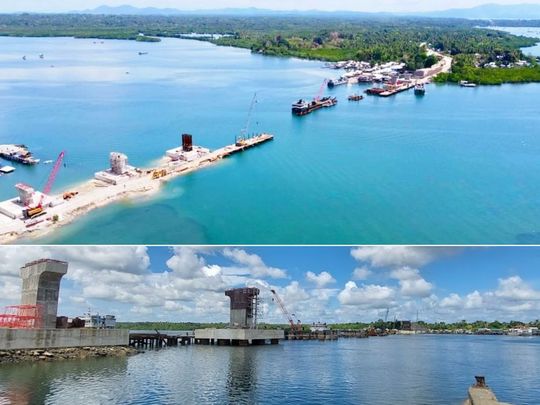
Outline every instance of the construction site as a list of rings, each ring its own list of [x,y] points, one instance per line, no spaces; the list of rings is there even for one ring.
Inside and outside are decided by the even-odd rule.
[[[92,323],[92,316],[89,322],[77,317],[71,318],[63,316],[58,316],[58,303],[60,295],[60,285],[62,277],[68,272],[68,262],[49,259],[40,259],[24,265],[20,270],[22,282],[20,305],[8,305],[0,315],[0,350],[11,350],[92,347],[107,346],[128,346],[128,331],[114,328],[114,324],[110,324],[112,319],[110,315],[102,318],[109,321],[109,325]]]
[[[158,166],[149,168],[139,168],[129,165],[128,156],[119,152],[111,152],[109,156],[109,168],[96,172],[93,179],[54,195],[52,190],[56,177],[60,175],[65,152],[61,152],[55,162],[44,187],[41,191],[28,184],[20,183],[16,184],[16,197],[0,202],[0,243],[10,243],[22,237],[41,236],[55,228],[69,223],[93,209],[106,205],[124,198],[148,195],[158,191],[162,182],[212,165],[227,157],[272,140],[274,135],[264,133],[247,136],[247,131],[243,131],[236,137],[235,143],[213,151],[193,144],[193,137],[189,134],[183,134],[181,138],[181,146],[168,150],[160,160]]]

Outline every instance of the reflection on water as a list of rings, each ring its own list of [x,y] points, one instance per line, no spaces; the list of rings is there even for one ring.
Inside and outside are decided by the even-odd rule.
[[[255,399],[254,393],[255,393],[257,377],[256,359],[254,359],[257,350],[232,350],[230,353],[229,367],[226,384],[228,400],[232,403],[253,403]]]
[[[23,364],[3,366],[0,370],[0,404],[45,404],[103,403],[114,400],[114,394],[118,389],[118,384],[122,378],[126,374],[128,359],[124,358],[109,358],[105,359],[89,359],[85,360],[49,362],[37,364]]]
[[[99,359],[5,366],[0,369],[0,403],[29,404],[243,404],[259,403],[282,404],[330,403],[338,398],[342,404],[381,404],[396,403],[433,405],[461,403],[475,375],[485,375],[500,401],[518,404],[540,404],[540,368],[536,367],[540,354],[540,338],[473,336],[393,336],[383,338],[351,339],[334,342],[284,342],[279,345],[256,346],[252,347],[188,346],[150,351],[125,359]]]

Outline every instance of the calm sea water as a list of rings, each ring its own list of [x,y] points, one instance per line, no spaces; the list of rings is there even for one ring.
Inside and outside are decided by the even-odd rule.
[[[231,143],[245,123],[249,104],[255,90],[259,100],[252,119],[251,130],[275,133],[275,141],[204,170],[169,182],[158,197],[150,200],[121,202],[96,211],[45,239],[28,241],[42,243],[206,243],[210,244],[305,243],[540,243],[540,113],[540,84],[512,85],[466,89],[451,85],[429,86],[425,97],[417,99],[411,91],[389,99],[367,98],[358,103],[348,102],[346,96],[365,87],[340,87],[330,91],[341,100],[336,107],[299,118],[290,114],[290,104],[299,98],[315,96],[324,77],[340,74],[323,68],[319,62],[254,55],[245,50],[216,46],[198,41],[168,39],[156,44],[59,38],[0,38],[0,143],[25,143],[43,160],[54,159],[61,150],[67,150],[66,164],[57,177],[56,191],[91,177],[94,172],[107,166],[110,150],[126,152],[134,165],[148,165],[178,143],[181,132],[193,133],[196,143],[214,148]],[[17,167],[16,174],[0,177],[0,199],[14,196],[13,185],[22,180],[42,188],[52,165],[41,165],[33,168]],[[139,57],[138,51],[150,52]]]
[[[536,56],[540,56],[540,27],[492,27],[495,29],[505,31],[510,33],[514,35],[518,35],[535,38],[539,38],[539,42],[535,46],[527,48],[522,48],[525,54],[528,54]]]
[[[298,404],[321,403],[364,404],[461,404],[476,375],[484,375],[500,401],[523,405],[540,403],[540,369],[536,366],[540,353],[540,338],[528,338],[461,336],[427,336],[405,337],[392,336],[384,338],[352,339],[335,342],[285,342],[275,346],[242,347],[193,346],[150,351],[125,359],[105,359],[5,366],[0,369],[0,397],[14,399],[16,404],[72,404],[74,400],[87,404],[216,404],[289,403]]]

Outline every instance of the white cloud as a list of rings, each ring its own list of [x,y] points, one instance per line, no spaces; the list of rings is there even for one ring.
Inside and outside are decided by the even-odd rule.
[[[355,269],[352,274],[352,279],[355,280],[364,280],[368,278],[372,273],[372,272],[367,266],[363,266],[361,267],[355,268]]]
[[[421,277],[419,270],[408,267],[401,267],[390,272],[390,277],[399,280],[400,291],[403,296],[410,297],[429,297],[434,286]]]
[[[306,280],[316,285],[317,288],[322,288],[327,286],[336,282],[336,281],[333,276],[329,273],[325,271],[323,271],[317,275],[313,272],[309,271],[306,274]]]
[[[367,285],[362,284],[359,288],[353,280],[346,283],[345,287],[338,295],[338,299],[341,304],[348,305],[355,305],[368,308],[382,308],[391,305],[395,296],[395,291],[392,287],[371,284]]]
[[[223,255],[243,267],[239,269],[237,268],[230,268],[231,270],[240,272],[241,273],[246,273],[246,272],[255,277],[283,278],[287,277],[285,270],[268,266],[263,261],[259,255],[247,253],[245,250],[236,248],[227,248],[223,250]]]
[[[421,267],[433,261],[441,256],[450,254],[456,251],[456,249],[436,247],[395,246],[363,246],[351,249],[351,254],[356,260],[367,263],[373,267],[412,267],[416,268]]]
[[[534,290],[531,286],[526,283],[518,276],[514,276],[504,279],[499,279],[499,284],[498,288],[494,293],[496,297],[498,297],[514,301],[531,300],[540,300],[540,291]]]

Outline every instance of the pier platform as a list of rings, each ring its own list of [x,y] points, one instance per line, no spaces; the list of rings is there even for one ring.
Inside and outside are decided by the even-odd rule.
[[[484,376],[475,376],[476,383],[468,389],[468,398],[464,401],[463,405],[509,405],[511,404],[500,402],[498,401],[495,395],[490,388],[486,385]]]
[[[193,343],[194,337],[193,332],[178,333],[167,331],[162,332],[157,330],[155,332],[147,331],[129,331],[129,345],[135,347],[144,348],[142,347],[150,348],[169,347],[183,345],[189,345]]]
[[[128,342],[128,331],[123,329],[104,329],[82,328],[60,329],[23,329],[8,328],[0,330],[0,350],[31,349],[42,349],[55,348],[97,346],[127,346]]]
[[[195,344],[207,344],[228,345],[239,346],[260,345],[268,343],[273,344],[278,344],[279,341],[285,338],[283,330],[249,329],[217,329],[210,328],[206,329],[199,329],[195,330]]]

